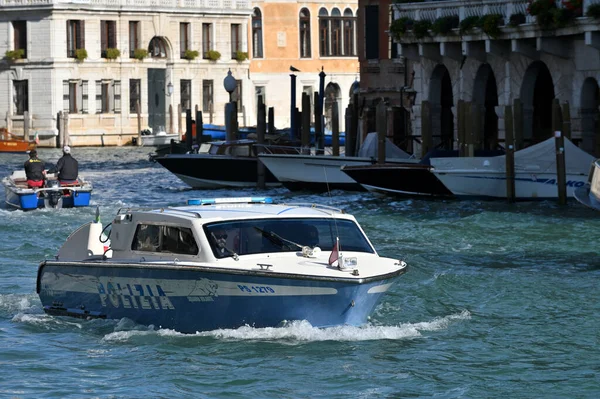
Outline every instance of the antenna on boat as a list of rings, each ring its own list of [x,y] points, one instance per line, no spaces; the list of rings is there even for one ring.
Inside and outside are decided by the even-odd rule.
[[[341,249],[339,241],[339,231],[337,223],[337,218],[333,217],[336,235],[336,241],[333,248],[328,261],[329,265],[332,265],[337,259],[338,263],[338,267],[340,267],[341,261]],[[330,199],[330,206],[333,206],[332,198],[326,171],[326,168],[323,166],[324,175],[328,194]]]

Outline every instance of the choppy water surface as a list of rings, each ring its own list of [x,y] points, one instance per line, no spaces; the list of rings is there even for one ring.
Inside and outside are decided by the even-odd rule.
[[[148,148],[74,148],[74,155],[80,162],[81,173],[94,183],[93,204],[98,205],[105,223],[123,206],[177,205],[189,198],[267,194],[278,200],[324,203],[342,208],[358,217],[380,254],[406,259],[410,267],[377,308],[368,326],[318,329],[300,321],[281,328],[221,330],[188,335],[132,324],[128,321],[82,320],[45,316],[35,290],[36,271],[40,260],[53,257],[72,230],[92,219],[96,208],[24,212],[0,208],[0,398],[144,398],[391,398],[416,397],[467,398],[600,398],[600,257],[597,250],[600,239],[600,214],[573,202],[562,208],[552,202],[523,203],[399,200],[364,193],[292,194],[283,188],[267,191],[193,191],[159,165],[147,161]],[[4,177],[27,160],[25,155],[1,154],[0,176]],[[56,163],[61,151],[41,148],[40,158]]]

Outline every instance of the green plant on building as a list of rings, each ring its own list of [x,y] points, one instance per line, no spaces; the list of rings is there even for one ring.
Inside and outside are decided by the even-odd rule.
[[[105,58],[109,60],[113,60],[117,59],[120,55],[121,54],[119,49],[115,48],[107,48],[105,54]]]
[[[140,48],[138,48],[134,50],[133,54],[133,58],[134,58],[141,61],[142,60],[148,56],[148,52],[146,49]]]
[[[88,58],[87,50],[85,48],[75,49],[75,58],[78,59],[76,60],[81,62],[84,60]]]
[[[431,21],[425,20],[418,20],[420,21],[416,21],[413,27],[413,31],[416,38],[419,39],[423,38],[429,34],[428,31],[431,29],[432,25]]]
[[[187,60],[191,61],[198,57],[199,53],[199,52],[195,50],[190,50],[188,49],[184,51],[183,58],[187,59]]]
[[[525,23],[526,22],[526,18],[525,14],[521,13],[516,13],[510,15],[508,25],[514,27],[518,26]]]
[[[586,16],[589,17],[597,19],[600,19],[600,4],[598,3],[594,4],[591,4],[588,8],[586,12]]]
[[[413,19],[406,17],[402,17],[393,21],[390,27],[390,32],[392,36],[397,40],[401,38],[407,31],[412,30],[415,22]]]
[[[439,35],[446,35],[451,32],[451,30],[459,27],[459,17],[460,16],[456,15],[441,17],[435,20],[432,25],[431,29],[434,34]]]
[[[234,59],[235,58],[239,63],[248,59],[248,53],[246,52],[240,51],[236,51]]]
[[[17,49],[15,50],[9,50],[5,52],[5,58],[11,61],[12,61],[24,58],[25,53],[24,49]]]
[[[470,16],[460,21],[459,26],[459,32],[461,35],[470,33],[474,28],[476,28],[478,23],[480,19],[478,16]]]
[[[488,14],[481,17],[478,23],[478,25],[482,30],[485,33],[491,38],[494,39],[498,37],[501,33],[500,26],[504,24],[502,15],[498,14]]]
[[[221,57],[221,53],[215,50],[210,50],[206,52],[206,58],[212,61],[216,61],[220,59]]]
[[[571,23],[575,18],[581,14],[581,9],[579,0],[563,0],[564,7],[559,8],[557,5],[556,0],[532,0],[528,6],[527,11],[530,15],[535,16],[538,26],[543,29],[553,29],[565,27]]]

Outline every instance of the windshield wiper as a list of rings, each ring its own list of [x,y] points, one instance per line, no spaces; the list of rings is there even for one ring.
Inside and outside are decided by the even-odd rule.
[[[218,252],[219,250],[222,254],[226,253],[221,250],[226,250],[229,254],[228,256],[232,257],[235,261],[239,260],[239,255],[234,251],[227,247],[224,243],[217,239],[213,232],[210,233],[215,241]]]
[[[301,250],[303,246],[297,243],[290,240],[286,239],[271,231],[262,230],[258,227],[254,226],[255,229],[261,232],[262,236],[268,239],[272,243],[282,249],[287,249],[291,250],[295,248],[292,246],[294,246]]]

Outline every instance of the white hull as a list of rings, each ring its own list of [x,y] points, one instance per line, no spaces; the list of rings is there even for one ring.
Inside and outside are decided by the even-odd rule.
[[[209,189],[232,188],[257,188],[257,182],[251,182],[220,180],[216,180],[196,178],[187,175],[175,174],[177,177],[190,186],[196,189]],[[273,183],[266,183],[266,187],[279,187],[282,185],[277,182]]]
[[[167,134],[165,135],[151,135],[141,136],[141,140],[142,146],[157,146],[161,145],[170,144],[171,139],[179,140],[179,134]]]
[[[442,183],[455,195],[460,197],[507,198],[507,187],[506,176],[504,172],[497,172],[477,170],[458,170],[446,171],[434,170],[433,172]],[[515,178],[515,191],[516,199],[547,199],[558,198],[557,174],[553,173],[543,173],[537,174],[533,173],[517,172]],[[586,184],[587,176],[583,174],[567,174],[566,178],[567,184],[567,196],[572,197],[576,188],[582,187]]]

